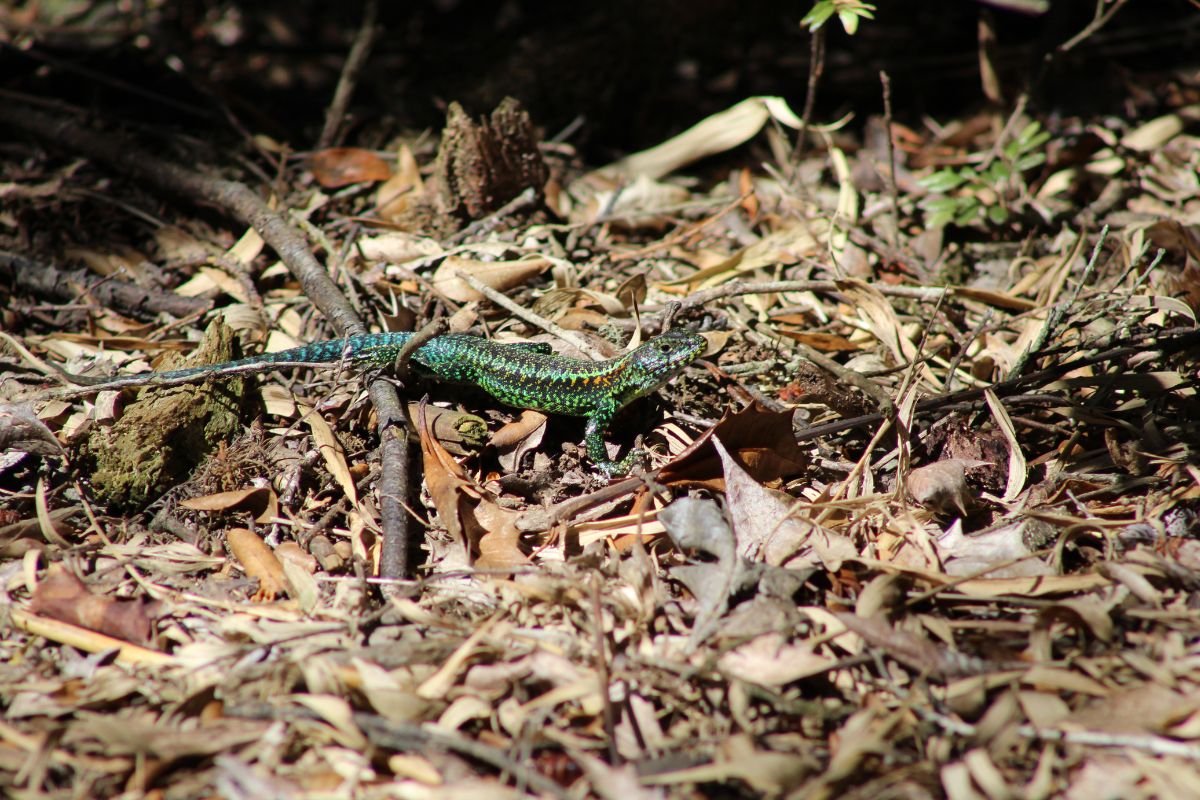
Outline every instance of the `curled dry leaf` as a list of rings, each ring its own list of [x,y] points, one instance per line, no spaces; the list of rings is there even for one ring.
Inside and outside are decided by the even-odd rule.
[[[817,532],[817,526],[798,516],[793,508],[795,501],[785,493],[769,489],[758,482],[733,459],[718,437],[713,437],[712,443],[721,460],[725,476],[726,496],[736,538],[738,554],[753,561],[762,561],[775,567],[793,559],[807,548],[809,537]],[[820,558],[829,557],[826,567],[832,571],[840,569],[841,559],[856,556],[858,552],[849,541],[833,534],[833,540],[844,539],[830,546]]]
[[[425,404],[418,408],[418,430],[426,485],[442,523],[453,539],[462,546],[468,559],[478,551],[478,543],[487,531],[476,517],[474,512],[481,499],[488,495],[485,490],[470,479],[458,463],[435,438],[431,432]]]
[[[738,463],[754,480],[765,481],[784,479],[802,474],[808,462],[807,453],[797,444],[792,425],[793,411],[768,411],[757,405],[752,405],[743,410],[724,417],[713,427],[706,431],[675,459],[662,468],[659,479],[665,484],[699,485],[718,491],[724,490],[725,481],[722,461],[710,440],[718,435],[727,451],[735,457]]]
[[[391,232],[364,238],[358,241],[358,247],[364,258],[370,261],[385,261],[399,264],[418,259],[440,257],[444,252],[443,246],[433,238],[406,232]]]
[[[549,417],[539,412],[527,410],[521,413],[518,419],[503,426],[491,437],[491,443],[500,452],[499,460],[502,467],[511,472],[516,471],[525,453],[537,448],[541,444]]]
[[[378,187],[375,194],[376,209],[381,220],[392,222],[400,220],[416,199],[424,197],[424,182],[420,173],[419,165],[410,147],[405,144],[400,147],[397,158],[396,172]]]
[[[780,633],[767,633],[722,655],[718,661],[719,669],[733,677],[758,685],[775,687],[825,672],[836,662],[831,658],[816,654],[811,645],[804,642],[787,642]]]
[[[946,459],[912,470],[907,477],[906,486],[911,496],[919,503],[937,513],[950,513],[956,510],[963,516],[968,515],[968,507],[974,503],[974,497],[966,482],[965,469],[987,465],[991,462],[965,459]]]
[[[656,181],[644,175],[635,178],[630,184],[597,191],[591,196],[588,203],[580,208],[571,216],[572,222],[592,224],[602,220],[609,224],[615,223],[621,230],[657,229],[666,225],[671,218],[670,212],[688,199],[690,193],[684,188]],[[592,185],[602,183],[597,179]]]
[[[324,462],[352,505],[357,505],[358,497],[354,479],[346,460],[342,446],[332,428],[320,413],[313,409],[306,409],[303,420],[308,426]]]
[[[753,581],[754,573],[737,553],[737,544],[733,531],[717,503],[712,500],[684,497],[659,512],[659,518],[675,545],[683,551],[699,550],[715,557],[715,562],[689,564],[672,568],[671,575],[684,584],[696,599],[698,606],[688,642],[689,649],[696,647],[715,630],[720,617],[728,607],[729,597]]]
[[[552,260],[541,257],[532,257],[509,261],[482,261],[454,256],[450,256],[442,261],[432,278],[432,284],[435,290],[449,299],[461,303],[482,300],[484,296],[460,277],[459,272],[468,275],[495,290],[502,291],[523,284],[551,267]]]
[[[253,514],[256,522],[265,522],[278,516],[278,499],[273,490],[263,487],[255,487],[211,494],[180,501],[180,506],[193,510],[210,511],[246,511]]]
[[[838,287],[855,306],[871,334],[885,346],[897,363],[906,364],[917,362],[920,357],[916,344],[909,338],[894,309],[878,288],[856,279],[841,279],[837,281]],[[923,380],[936,390],[942,389],[942,382],[934,373],[927,363],[921,362],[917,368]]]
[[[337,188],[356,183],[384,181],[391,177],[391,170],[386,161],[371,151],[358,148],[343,147],[321,150],[308,157],[308,164],[318,182],[325,188]]]
[[[502,508],[486,498],[481,498],[474,510],[474,516],[484,531],[478,543],[479,555],[475,564],[477,568],[494,570],[513,569],[529,566],[530,561],[519,548],[520,533],[515,523],[518,512]]]
[[[1055,574],[1053,569],[1042,560],[1031,556],[1052,541],[1058,529],[1043,521],[1031,518],[1022,518],[986,531],[963,535],[961,520],[957,520],[933,543],[947,575],[965,576],[986,572],[989,579],[994,579]]]
[[[153,606],[140,601],[124,600],[107,597],[90,592],[85,584],[59,564],[54,564],[49,569],[46,577],[40,581],[33,595],[30,607],[31,612],[130,642],[144,644],[150,640]]]
[[[7,404],[0,404],[0,452],[13,451],[21,451],[38,455],[65,457],[65,452],[55,436],[28,406],[21,404]]]
[[[781,97],[750,97],[726,110],[708,117],[682,133],[654,147],[625,158],[598,171],[602,173],[614,173],[631,178],[642,176],[658,178],[668,174],[682,166],[740,145],[756,135],[768,121],[773,120],[793,128],[800,128],[802,123]]]
[[[227,545],[234,558],[241,564],[247,575],[259,581],[259,586],[253,598],[259,601],[271,601],[286,591],[288,585],[283,566],[268,546],[253,532],[244,528],[234,528],[227,531],[226,535]]]

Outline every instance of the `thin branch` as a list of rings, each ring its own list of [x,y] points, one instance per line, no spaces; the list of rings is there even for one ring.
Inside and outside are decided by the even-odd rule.
[[[315,146],[319,149],[329,147],[336,139],[360,73],[368,58],[379,32],[376,23],[378,15],[378,0],[366,0],[361,26],[352,45],[344,65],[332,100],[327,110],[324,126]]]
[[[455,275],[496,305],[500,306],[519,318],[559,338],[596,360],[605,360],[607,357],[578,336],[540,315],[520,305],[497,290],[464,271],[458,270]]]

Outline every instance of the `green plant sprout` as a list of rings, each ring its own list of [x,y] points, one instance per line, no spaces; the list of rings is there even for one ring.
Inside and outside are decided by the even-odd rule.
[[[812,8],[801,21],[801,25],[808,28],[809,32],[813,33],[828,21],[835,13],[848,35],[855,35],[861,19],[874,19],[875,5],[857,0],[816,0]]]
[[[1051,137],[1035,120],[1029,124],[985,167],[968,166],[942,169],[918,181],[930,194],[919,203],[925,214],[926,226],[934,228],[952,224],[962,227],[984,221],[999,225],[1007,221],[1014,210],[1019,210],[1025,203],[1029,191],[1022,174],[1046,161],[1046,157],[1041,148]],[[985,160],[982,154],[977,155],[981,162]]]

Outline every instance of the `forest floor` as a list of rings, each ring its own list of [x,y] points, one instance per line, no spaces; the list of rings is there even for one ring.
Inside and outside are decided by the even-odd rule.
[[[1130,77],[1123,115],[1076,116],[994,106],[916,125],[903,108],[849,119],[806,119],[800,102],[753,96],[685,122],[654,148],[595,163],[509,102],[483,117],[450,106],[446,127],[305,150],[253,131],[224,155],[176,130],[123,125],[45,102],[0,108],[0,299],[0,791],[18,798],[904,797],[999,798],[1200,797],[1200,332],[1200,69]],[[604,478],[583,452],[584,421],[505,407],[481,392],[390,372],[300,368],[184,386],[69,393],[62,372],[101,377],[215,361],[346,335],[358,317],[371,330],[439,329],[549,345],[564,355],[614,357],[670,326],[702,333],[707,351],[659,392],[626,408],[605,437],[614,454],[641,442],[648,454],[630,477]]]

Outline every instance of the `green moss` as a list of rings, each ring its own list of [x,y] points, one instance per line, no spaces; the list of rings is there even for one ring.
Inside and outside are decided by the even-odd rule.
[[[97,498],[116,509],[138,509],[187,477],[209,452],[238,431],[244,383],[241,379],[231,378],[211,383],[160,389],[148,388],[126,410],[116,423],[93,431],[84,447],[83,462],[90,467],[90,482]],[[188,360],[187,364],[203,364],[226,361],[232,356],[233,332],[218,319],[209,327],[201,344]]]

